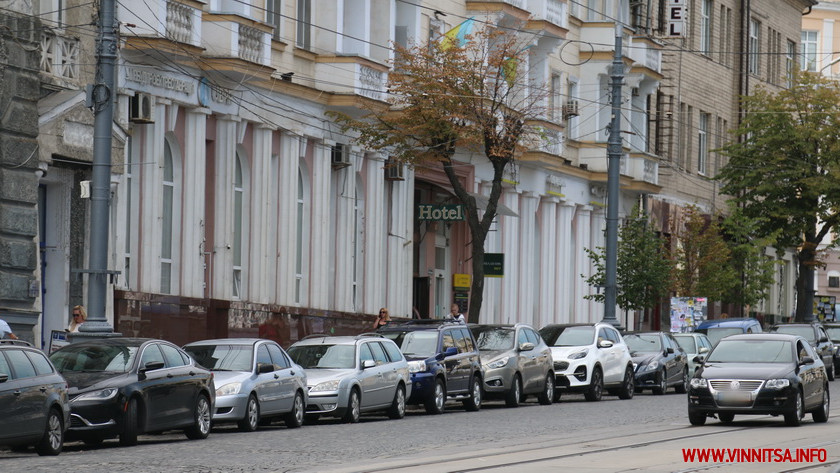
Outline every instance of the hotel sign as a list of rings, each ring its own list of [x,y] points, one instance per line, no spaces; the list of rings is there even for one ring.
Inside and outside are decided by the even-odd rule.
[[[684,37],[686,34],[686,18],[688,10],[687,5],[688,0],[667,0],[666,7],[666,12],[667,29],[666,36],[671,37]]]
[[[461,221],[465,220],[465,213],[462,204],[443,204],[439,205],[431,204],[419,204],[417,210],[418,220],[424,221]]]

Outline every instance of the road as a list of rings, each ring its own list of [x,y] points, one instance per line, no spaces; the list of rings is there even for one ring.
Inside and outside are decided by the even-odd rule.
[[[734,424],[724,425],[712,419],[703,427],[691,427],[687,420],[685,395],[654,396],[645,392],[626,402],[607,395],[602,402],[590,403],[575,395],[564,396],[561,403],[543,407],[532,401],[516,409],[505,408],[502,402],[487,402],[480,412],[466,412],[459,406],[449,404],[447,413],[433,417],[413,408],[402,421],[367,415],[359,424],[350,425],[328,420],[294,430],[277,424],[252,433],[241,433],[229,426],[216,427],[206,441],[188,441],[180,432],[141,437],[138,447],[121,448],[112,440],[95,449],[71,442],[59,457],[38,457],[34,452],[18,453],[0,449],[0,472],[52,472],[83,471],[87,473],[120,471],[133,472],[294,472],[327,471],[341,473],[377,471],[419,472],[490,471],[682,472],[701,471],[708,472],[831,471],[831,464],[840,461],[840,406],[833,410],[828,424],[814,424],[809,416],[800,428],[785,427],[782,419],[766,416],[736,417]],[[684,461],[683,448],[718,449],[780,448],[785,449],[821,448],[826,460],[807,463],[773,462],[773,452],[768,453],[770,461],[747,463],[727,461]],[[831,384],[840,387],[840,380]]]

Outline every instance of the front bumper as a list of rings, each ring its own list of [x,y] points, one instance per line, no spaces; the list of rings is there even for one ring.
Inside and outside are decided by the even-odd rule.
[[[556,389],[560,389],[570,391],[582,391],[589,388],[590,382],[589,376],[591,372],[585,359],[578,360],[554,360],[555,384]]]
[[[659,371],[655,370],[649,370],[645,371],[637,371],[635,374],[635,389],[650,389],[654,388],[659,387],[658,376]]]
[[[343,386],[337,391],[333,391],[313,393],[311,391],[308,395],[308,401],[306,405],[306,413],[330,416],[341,416],[347,408],[349,393]]]
[[[485,393],[493,398],[493,395],[506,394],[512,387],[511,383],[516,371],[511,367],[507,365],[500,368],[488,368],[485,365],[484,389]]]
[[[103,438],[116,436],[120,433],[123,422],[126,403],[126,400],[119,397],[101,402],[91,401],[71,402],[71,410],[69,426],[66,434],[67,440],[75,440],[93,437]]]
[[[713,392],[707,388],[700,388],[690,387],[688,393],[688,412],[711,414],[722,412],[737,414],[760,415],[781,415],[792,412],[796,407],[797,388],[792,385],[782,389],[768,389],[762,388],[753,392],[744,391],[737,394],[738,399],[727,400],[724,395],[727,393]]]
[[[434,373],[430,371],[410,373],[411,392],[406,402],[408,404],[423,404],[428,398],[433,397],[436,377]]]
[[[216,396],[215,409],[212,418],[213,422],[224,422],[237,421],[243,419],[246,415],[247,404],[249,397],[249,393],[241,393],[236,395]]]

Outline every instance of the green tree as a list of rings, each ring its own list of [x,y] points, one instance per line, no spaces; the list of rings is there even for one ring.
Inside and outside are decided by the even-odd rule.
[[[708,219],[694,206],[685,207],[684,219],[676,235],[676,247],[674,251],[674,289],[678,297],[706,297],[711,300],[721,301],[730,295],[739,282],[731,260],[731,252],[723,238],[720,226],[715,218]]]
[[[751,95],[742,99],[745,113],[739,127],[734,131],[736,139],[722,149],[729,160],[717,177],[723,183],[722,191],[731,196],[740,213],[756,222],[755,234],[770,240],[778,250],[794,249],[798,267],[796,283],[797,302],[795,320],[800,321],[813,321],[814,269],[820,263],[816,249],[840,223],[840,116],[837,112],[840,94],[837,84],[816,74],[796,72],[793,76],[792,87],[774,92],[760,87]]]
[[[731,255],[731,260],[735,274],[740,277],[740,282],[723,301],[735,303],[740,307],[753,306],[767,298],[767,291],[774,281],[773,273],[776,263],[773,258],[766,256],[765,251],[771,244],[769,239],[760,237],[756,233],[758,223],[747,218],[736,209],[724,219],[722,226]]]
[[[540,130],[530,126],[530,120],[542,116],[546,88],[518,79],[519,59],[526,55],[531,35],[520,36],[517,30],[483,28],[461,40],[453,34],[445,34],[445,41],[396,49],[396,62],[388,77],[389,107],[370,107],[362,117],[334,112],[329,114],[345,127],[357,134],[356,141],[368,149],[381,150],[398,163],[406,163],[416,167],[441,166],[457,198],[464,206],[471,237],[472,282],[468,320],[477,323],[483,298],[484,280],[484,246],[491,224],[495,218],[505,170],[525,148],[541,137]],[[458,152],[484,154],[492,168],[491,190],[486,206],[483,210],[456,174]]]

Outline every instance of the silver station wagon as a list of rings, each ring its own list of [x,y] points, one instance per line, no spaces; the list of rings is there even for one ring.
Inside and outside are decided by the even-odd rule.
[[[340,417],[344,421],[350,423],[358,422],[362,412],[385,411],[391,419],[404,418],[406,400],[411,391],[410,375],[407,362],[394,342],[378,334],[364,334],[357,336],[333,336],[311,335],[292,345],[288,351],[293,361],[306,370],[310,401],[306,407],[307,421],[315,421],[320,416]]]

